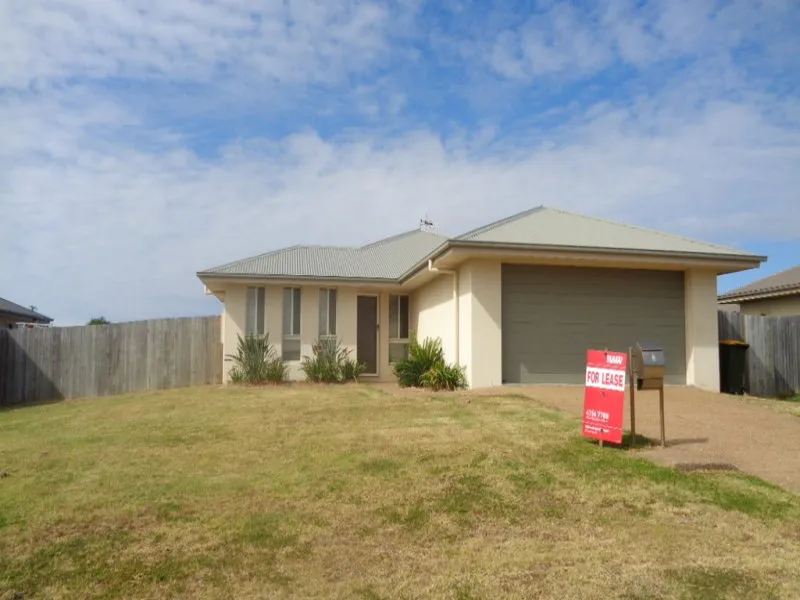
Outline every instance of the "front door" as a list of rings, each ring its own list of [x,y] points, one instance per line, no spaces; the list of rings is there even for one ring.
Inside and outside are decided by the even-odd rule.
[[[363,374],[375,375],[378,373],[377,365],[378,335],[378,296],[357,296],[357,360],[367,366]]]

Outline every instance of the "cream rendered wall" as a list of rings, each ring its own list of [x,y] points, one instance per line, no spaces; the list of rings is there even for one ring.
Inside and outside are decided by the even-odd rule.
[[[453,274],[441,273],[436,279],[414,292],[412,299],[412,326],[417,332],[419,338],[437,337],[442,340],[445,359],[449,362],[458,362],[465,367],[469,387],[488,387],[502,384],[501,283],[501,263],[497,261],[471,261],[458,268],[458,352],[456,352],[455,317],[455,302],[453,296]]]
[[[369,379],[381,381],[393,381],[394,377],[388,361],[388,325],[389,293],[377,293],[373,290],[360,290],[356,288],[330,286],[337,291],[337,308],[336,312],[337,334],[344,346],[351,350],[351,357],[356,359],[357,343],[357,295],[379,295],[379,306],[378,377]],[[237,335],[244,335],[246,318],[246,285],[234,285],[227,286],[224,295],[224,306],[222,314],[223,355],[236,353]],[[301,356],[312,356],[312,347],[319,334],[319,286],[299,286],[301,290]],[[279,355],[282,351],[283,305],[283,285],[264,285],[266,298],[265,325],[269,338]],[[290,380],[301,381],[306,378],[300,369],[301,361],[287,362]],[[224,358],[223,369],[223,381],[228,382],[232,362]]]
[[[718,392],[720,388],[718,323],[717,316],[717,274],[711,271],[699,270],[690,270],[685,272],[685,299],[687,378],[686,384],[709,390]]]
[[[491,387],[502,384],[502,298],[501,262],[497,261],[469,261],[459,268],[459,357],[461,364],[465,366],[468,383],[471,388]]]
[[[237,336],[244,334],[246,312],[246,286],[231,286],[225,288],[224,305],[222,316],[223,346],[223,382],[227,383],[230,378],[229,373],[234,363],[226,355],[236,353],[237,343]]]
[[[236,352],[239,335],[244,336],[246,321],[246,295],[247,285],[230,285],[225,291],[222,317],[223,343],[223,352],[225,356]],[[269,285],[261,285],[254,283],[255,287],[265,287],[265,326],[271,343],[280,356],[282,350],[283,286]],[[301,290],[301,356],[311,354],[311,347],[318,330],[318,305],[319,299],[317,287],[303,286]],[[300,361],[287,362],[290,380],[301,380],[305,377],[299,369]],[[233,364],[230,359],[224,357],[223,370],[223,381],[228,383],[230,370]]]
[[[740,303],[740,312],[747,315],[764,316],[793,316],[800,315],[800,294],[795,295],[762,299]]]
[[[456,362],[455,333],[455,322],[453,288],[453,274],[442,273],[437,278],[415,291],[411,298],[411,326],[417,333],[418,339],[422,340],[427,337],[441,339],[446,362]]]

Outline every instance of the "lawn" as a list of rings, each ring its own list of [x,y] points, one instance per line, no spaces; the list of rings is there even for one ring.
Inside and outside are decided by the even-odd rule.
[[[520,396],[480,397],[467,394],[394,394],[370,386],[208,389],[204,388],[69,402],[0,412],[0,482],[0,598],[148,598],[447,598],[462,600],[482,598],[637,599],[800,598],[800,499],[775,487],[738,473],[680,473],[651,464],[628,451],[598,446],[579,436],[579,424],[572,417],[545,409]]]

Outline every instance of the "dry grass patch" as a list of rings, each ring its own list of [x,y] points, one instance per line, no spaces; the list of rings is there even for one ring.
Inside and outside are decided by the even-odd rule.
[[[22,592],[28,597],[67,598],[453,598],[800,598],[800,500],[781,489],[740,473],[680,473],[636,458],[635,453],[601,448],[581,438],[577,422],[567,415],[543,409],[522,396],[483,397],[455,394],[392,395],[368,386],[259,388],[207,388],[72,402],[0,412],[0,469],[11,473],[0,481],[0,599]]]

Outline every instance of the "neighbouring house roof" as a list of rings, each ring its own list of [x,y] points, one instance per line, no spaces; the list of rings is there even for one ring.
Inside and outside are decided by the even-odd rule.
[[[719,296],[718,300],[722,303],[736,303],[757,300],[762,298],[786,295],[800,294],[800,265],[756,281],[728,292]]]
[[[5,299],[0,298],[0,317],[13,320],[17,322],[34,323],[51,323],[53,319]]]
[[[479,228],[452,239],[421,230],[411,231],[361,247],[295,246],[244,259],[199,272],[199,277],[272,277],[321,279],[325,278],[385,281],[400,281],[423,266],[427,260],[455,247],[505,247],[664,255],[762,262],[766,257],[755,256],[736,249],[697,241],[679,236],[540,206]]]

